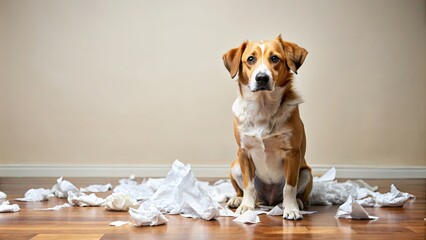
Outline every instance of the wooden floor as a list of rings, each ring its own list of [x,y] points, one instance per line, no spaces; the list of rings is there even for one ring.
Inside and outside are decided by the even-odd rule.
[[[68,239],[89,240],[130,239],[274,239],[278,238],[305,239],[425,239],[426,196],[426,179],[408,180],[368,180],[367,182],[373,185],[378,185],[381,192],[388,192],[390,183],[395,183],[400,190],[416,195],[416,199],[410,201],[402,208],[366,208],[371,215],[380,216],[379,221],[335,219],[334,215],[338,206],[314,206],[309,209],[319,211],[312,215],[306,215],[302,221],[289,221],[277,216],[260,215],[261,223],[249,225],[232,222],[233,218],[224,217],[211,221],[206,221],[199,219],[190,219],[179,216],[166,215],[170,222],[166,225],[153,227],[133,227],[129,226],[117,227],[109,226],[110,221],[123,220],[130,220],[129,214],[125,212],[113,212],[107,211],[100,207],[78,207],[68,208],[57,211],[34,211],[33,208],[43,208],[65,203],[64,199],[53,198],[47,202],[25,203],[18,203],[22,210],[17,213],[0,213],[0,239],[16,240],[23,239]],[[0,178],[0,190],[8,194],[8,199],[20,197],[30,188],[51,188],[55,182],[55,178]],[[110,183],[117,184],[117,178],[66,178],[80,187],[92,184]],[[97,196],[105,197],[111,193],[104,193]]]

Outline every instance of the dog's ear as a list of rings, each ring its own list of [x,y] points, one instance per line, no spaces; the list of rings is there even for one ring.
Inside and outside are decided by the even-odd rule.
[[[246,47],[247,43],[247,41],[246,41],[242,43],[240,47],[231,49],[226,53],[224,54],[222,58],[225,66],[228,71],[230,72],[231,78],[234,78],[238,72],[240,67],[242,55]]]
[[[285,53],[286,63],[290,70],[297,74],[297,71],[303,63],[308,53],[307,50],[301,47],[296,44],[282,40],[281,35],[280,35],[275,39],[280,42],[281,42],[282,45]]]

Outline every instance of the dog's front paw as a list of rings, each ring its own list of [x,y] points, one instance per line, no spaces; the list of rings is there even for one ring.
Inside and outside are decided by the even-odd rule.
[[[241,205],[242,201],[242,197],[232,197],[228,202],[226,206],[226,207],[233,208],[237,208]]]
[[[284,219],[293,220],[298,220],[303,219],[303,215],[302,215],[297,207],[292,207],[294,208],[289,207],[285,207],[283,213],[283,217]]]
[[[240,214],[242,214],[249,210],[254,210],[254,206],[243,204],[241,204],[238,208],[235,213],[239,215]]]

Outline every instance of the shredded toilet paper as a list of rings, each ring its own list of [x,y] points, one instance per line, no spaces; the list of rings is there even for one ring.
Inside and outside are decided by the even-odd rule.
[[[47,208],[43,208],[35,209],[33,210],[48,211],[55,211],[65,208],[73,207],[68,203],[65,203],[61,205],[57,205],[53,207]]]
[[[157,186],[159,182],[160,181],[151,180],[151,179],[147,182],[143,182],[139,185],[134,179],[128,178],[130,179],[123,179],[119,180],[119,185],[114,188],[113,192],[115,193],[119,193],[127,195],[137,200],[143,200],[147,199],[151,196],[152,196],[155,190],[153,186]]]
[[[130,225],[131,223],[128,221],[113,221],[115,222],[110,222],[110,226],[114,226],[119,227],[126,225]]]
[[[335,180],[336,174],[336,170],[332,168],[319,178],[315,178],[310,198],[311,205],[339,205],[345,203],[350,196],[357,201],[357,203],[365,207],[382,207],[387,206],[402,207],[407,200],[414,197],[414,196],[408,193],[400,192],[392,183],[390,192],[384,194],[377,192],[378,186],[371,186],[362,180],[350,180],[340,183]]]
[[[200,185],[194,175],[189,164],[185,165],[179,161],[177,159],[173,164],[163,183],[150,199],[150,200],[158,210],[166,212],[170,214],[185,214],[186,216],[190,216],[194,218],[201,218],[205,220],[210,220],[220,216],[219,212],[222,207],[208,195],[208,194]]]
[[[19,205],[15,204],[10,204],[9,201],[5,201],[0,204],[0,213],[7,213],[16,212],[20,211],[20,209]]]
[[[260,221],[260,219],[258,215],[259,214],[254,211],[250,210],[248,210],[232,221],[244,223],[259,223]]]
[[[0,204],[5,201],[6,201],[7,195],[4,193],[0,191]]]
[[[235,196],[236,193],[234,188],[231,183],[230,180],[220,180],[211,185],[207,182],[204,182],[204,184],[200,184],[200,187],[204,189],[210,196],[214,201],[221,203],[227,202],[227,200],[234,196]]]
[[[106,210],[113,211],[128,211],[130,207],[131,208],[134,208],[137,203],[135,199],[128,195],[120,193],[113,193],[113,194],[107,197],[104,204]]]
[[[370,207],[402,207],[410,198],[414,198],[415,196],[411,194],[399,191],[395,186],[393,183],[390,187],[390,192],[386,193],[383,194],[378,192],[368,191],[368,195],[365,195],[365,198],[358,199],[357,201],[360,205]]]
[[[30,189],[25,193],[24,198],[16,198],[15,200],[19,201],[30,202],[34,202],[45,201],[49,199],[50,198],[54,197],[54,194],[53,194],[51,189],[37,188],[39,189]]]
[[[83,192],[91,192],[95,193],[100,192],[106,192],[112,189],[112,184],[110,183],[103,185],[96,184],[87,186],[87,187],[80,188],[80,191]]]
[[[142,202],[138,209],[130,208],[129,212],[132,219],[134,223],[134,226],[153,226],[165,224],[168,222],[167,218],[156,208],[154,203],[149,200]]]
[[[346,202],[339,207],[335,216],[337,218],[355,219],[362,220],[374,220],[379,218],[375,216],[370,216],[364,208],[355,200],[353,198],[350,194]]]
[[[61,198],[67,198],[68,196],[68,192],[77,193],[81,192],[70,182],[66,180],[63,180],[63,177],[61,177],[57,179],[57,184],[56,184],[52,187],[52,191],[56,197]]]
[[[83,193],[74,193],[71,191],[70,191],[67,193],[68,197],[68,202],[72,205],[83,207],[88,206],[99,206],[101,205],[106,201],[102,198],[97,197],[94,193],[87,195]]]

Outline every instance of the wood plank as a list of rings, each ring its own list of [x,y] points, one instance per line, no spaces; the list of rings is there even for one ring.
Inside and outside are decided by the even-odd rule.
[[[32,238],[31,240],[99,240],[102,238],[103,234],[38,234],[38,235]]]

